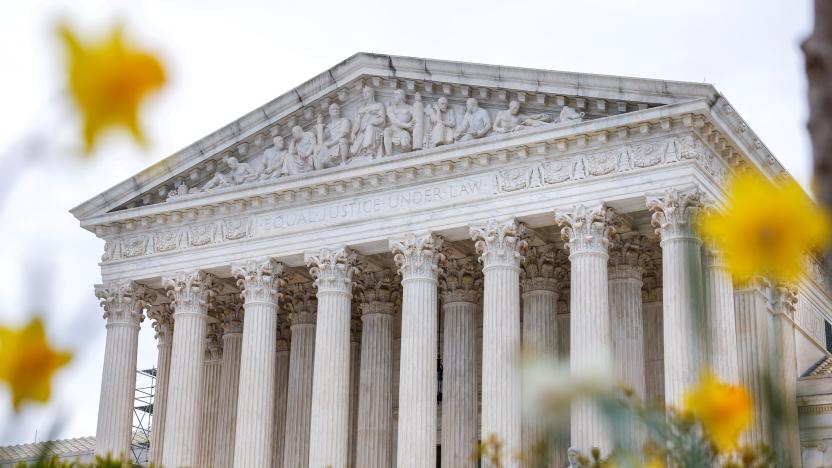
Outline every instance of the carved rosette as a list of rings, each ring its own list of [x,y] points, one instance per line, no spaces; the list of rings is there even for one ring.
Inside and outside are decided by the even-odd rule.
[[[356,271],[357,253],[347,247],[335,248],[337,249],[324,248],[315,253],[306,254],[306,263],[309,268],[311,276],[315,279],[314,283],[319,294],[328,292],[352,295],[352,277]]]
[[[651,221],[662,241],[675,238],[686,238],[697,237],[694,231],[693,222],[702,205],[701,198],[702,192],[696,188],[681,191],[671,187],[662,194],[647,195],[647,209],[653,212]]]
[[[291,328],[297,325],[314,325],[316,321],[317,303],[317,298],[314,292],[314,287],[312,282],[307,283],[298,283],[290,285],[287,290],[286,299],[284,302],[288,315],[288,320]]]
[[[175,311],[174,315],[184,313],[193,313],[206,314],[211,299],[216,295],[216,287],[215,277],[208,273],[198,270],[192,271],[180,271],[171,276],[163,277],[162,283],[167,289],[167,295],[171,299]]]
[[[514,219],[504,220],[490,219],[483,224],[471,226],[469,232],[475,243],[475,247],[485,268],[496,267],[503,267],[518,268],[524,259],[523,254],[527,247],[527,228],[524,224]]]
[[[394,256],[394,260],[404,281],[415,279],[420,279],[436,281],[440,264],[444,261],[445,257],[441,250],[443,246],[444,239],[440,236],[431,233],[421,234],[409,233],[402,238],[389,241],[389,245]]]
[[[246,304],[263,303],[274,304],[278,299],[278,290],[287,283],[281,278],[285,265],[273,259],[268,258],[248,261],[232,265],[232,274],[238,278],[237,283]]]
[[[650,261],[649,257],[645,252],[646,238],[642,235],[635,233],[628,233],[627,235],[617,236],[610,240],[609,251],[608,274],[610,279],[623,278],[632,278],[641,280],[643,271]]]
[[[528,249],[525,261],[522,269],[521,282],[521,286],[524,293],[537,290],[545,290],[554,292],[558,292],[559,284],[567,279],[567,271],[565,267],[566,260],[564,252],[556,249],[551,245],[545,245],[543,246],[533,246]]]
[[[616,216],[614,211],[602,204],[588,209],[585,205],[577,205],[572,210],[556,215],[556,223],[562,226],[561,237],[566,242],[565,247],[572,255],[584,253],[608,254],[608,250],[610,238],[614,236],[616,232],[614,225],[616,221]]]
[[[138,327],[144,318],[144,308],[152,304],[156,294],[136,282],[128,280],[121,280],[95,285],[95,293],[104,311],[103,317],[107,322],[108,326],[112,324],[127,325]]]
[[[483,280],[482,272],[473,258],[466,257],[464,258],[457,258],[448,260],[443,269],[439,284],[443,303],[448,304],[456,302],[478,303],[480,299]]]
[[[389,268],[384,270],[373,272],[364,272],[356,283],[358,304],[360,311],[362,315],[383,314],[393,315],[395,312],[395,306],[401,295],[400,287],[400,283],[395,280],[395,274]]]
[[[173,311],[171,303],[163,303],[157,305],[149,306],[147,314],[148,318],[153,321],[153,327],[155,331],[155,337],[158,341],[161,337],[168,338],[172,337],[173,325]]]
[[[774,289],[772,304],[776,314],[782,314],[793,320],[798,300],[798,289],[795,284],[785,283],[778,283]]]

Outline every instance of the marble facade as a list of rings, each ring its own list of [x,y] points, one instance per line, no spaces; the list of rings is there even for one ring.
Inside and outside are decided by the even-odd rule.
[[[389,467],[468,466],[477,441],[495,434],[505,445],[504,466],[520,466],[511,454],[531,446],[542,424],[522,415],[517,364],[522,347],[569,358],[572,370],[588,366],[607,369],[639,394],[674,404],[699,373],[702,355],[712,355],[719,375],[758,390],[765,320],[782,322],[775,339],[789,346],[791,396],[805,360],[825,355],[814,327],[817,320],[832,321],[832,300],[823,285],[824,272],[809,259],[798,297],[812,303],[805,315],[783,314],[770,285],[754,284],[735,290],[713,250],[690,227],[697,210],[722,203],[726,176],[752,167],[771,177],[789,176],[728,102],[710,85],[600,76],[367,54],[358,54],[73,210],[81,225],[106,241],[101,263],[103,284],[95,287],[105,309],[108,328],[96,453],[128,451],[130,375],[135,372],[136,339],[143,316],[153,320],[159,339],[159,400],[153,424],[152,460],[165,466],[266,467]],[[576,401],[572,407],[570,444],[585,452],[594,446],[612,450],[609,428],[592,401]],[[714,350],[700,350],[699,306],[713,318]],[[752,441],[768,441],[762,429],[749,436]],[[566,463],[566,441],[555,456]]]

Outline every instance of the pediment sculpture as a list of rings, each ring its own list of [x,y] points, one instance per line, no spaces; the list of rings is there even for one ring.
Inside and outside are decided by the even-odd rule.
[[[403,89],[395,89],[387,105],[376,98],[375,88],[364,86],[351,118],[343,115],[341,103],[331,103],[326,108],[326,116],[322,113],[316,117],[314,126],[308,129],[294,124],[288,137],[275,135],[271,146],[244,162],[234,156],[226,156],[205,182],[190,188],[182,181],[168,194],[168,199],[194,193],[297,175],[349,164],[353,160],[376,159],[426,148],[431,148],[539,127],[563,125],[582,122],[584,113],[564,105],[557,116],[544,113],[524,113],[518,100],[511,100],[506,109],[496,112],[493,118],[489,110],[481,106],[477,98],[469,97],[465,102],[464,109],[455,109],[444,96],[429,104],[424,103],[420,93],[415,93],[412,104]]]

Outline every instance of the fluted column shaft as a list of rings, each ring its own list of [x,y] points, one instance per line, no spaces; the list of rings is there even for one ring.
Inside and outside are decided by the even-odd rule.
[[[402,309],[397,452],[396,461],[398,467],[434,467],[436,462],[437,399],[437,346],[438,342],[437,291],[438,265],[443,256],[439,251],[442,244],[441,238],[428,234],[418,236],[411,234],[400,240],[391,241],[391,247],[402,278],[401,283],[403,291]]]
[[[243,333],[234,448],[234,468],[268,467],[272,466],[275,383],[275,375],[277,332],[277,292],[283,265],[271,259],[262,259],[231,266],[232,270],[238,277],[244,299],[244,312]]]
[[[355,253],[345,249],[324,249],[315,254],[307,256],[307,263],[315,280],[317,290],[318,312],[313,379],[309,455],[309,468],[339,467],[349,465],[348,434],[349,430],[350,338],[353,264],[355,260]]]
[[[143,316],[143,309],[145,302],[142,298],[144,288],[132,282],[114,282],[103,285],[96,285],[95,292],[105,311],[104,317],[107,321],[107,328],[101,390],[99,404],[95,452],[100,455],[112,454],[115,458],[129,455],[132,432],[132,411],[135,388],[138,334]]]
[[[195,466],[198,462],[199,450],[199,431],[193,430],[200,427],[202,412],[202,400],[201,396],[204,374],[204,357],[206,342],[208,301],[211,294],[211,276],[200,272],[182,272],[173,277],[163,279],[163,283],[170,289],[169,293],[174,303],[174,331],[167,405],[167,414],[163,460],[163,465],[170,468]]]
[[[393,434],[392,430],[393,330],[393,305],[388,296],[383,300],[375,300],[362,304],[362,336],[361,345],[357,431],[357,443],[356,466],[368,468],[386,468],[392,465],[392,444]]]
[[[219,402],[222,364],[221,357],[221,349],[218,343],[209,338],[203,381],[203,397],[202,418],[200,434],[200,459],[199,466],[211,467],[215,466],[213,459],[214,455],[214,446],[218,424]]]
[[[223,313],[223,351],[221,363],[220,394],[218,405],[218,425],[215,438],[213,461],[215,468],[229,468],[233,465],[235,432],[236,424],[241,355],[242,351],[242,311],[240,306],[236,306]]]
[[[776,400],[781,405],[782,423],[777,426],[778,436],[774,444],[777,455],[778,466],[791,467],[796,468],[802,466],[799,426],[797,406],[797,381],[798,377],[795,341],[795,327],[794,316],[797,300],[797,290],[795,286],[780,284],[775,288],[773,306],[777,344],[775,350],[776,360],[779,364],[780,375],[778,389],[781,397]]]
[[[770,411],[767,402],[768,394],[765,381],[769,366],[769,324],[772,318],[768,310],[768,300],[760,284],[755,281],[741,285],[735,291],[735,307],[737,334],[738,358],[740,383],[749,391],[753,400],[755,412],[749,427],[742,435],[744,444],[770,443],[769,428]]]
[[[737,335],[734,305],[734,289],[731,275],[727,270],[719,254],[711,248],[706,248],[704,258],[704,275],[705,309],[707,316],[709,328],[709,338],[708,357],[714,373],[726,382],[736,383],[739,381],[739,374],[737,348]]]
[[[609,236],[611,232],[609,225],[613,213],[603,205],[589,209],[580,205],[571,211],[557,216],[558,223],[563,226],[561,234],[566,242],[571,266],[570,283],[570,369],[575,375],[593,369],[599,372],[611,372],[612,346],[607,269]],[[593,446],[599,447],[604,454],[612,448],[608,424],[596,403],[588,399],[578,399],[571,404],[571,445],[588,454]]]
[[[643,307],[644,318],[643,323],[643,328],[645,340],[644,350],[645,360],[645,391],[646,401],[664,404],[664,349],[662,315],[662,302],[657,301],[644,302]]]
[[[698,191],[680,192],[672,189],[659,196],[648,196],[648,208],[653,211],[653,223],[661,237],[662,259],[664,358],[665,404],[681,408],[684,392],[697,385],[702,359],[704,302],[701,248],[702,243],[692,226],[693,218],[700,204]]]
[[[275,468],[283,468],[286,424],[289,371],[289,354],[288,343],[284,340],[278,340],[276,356],[275,387],[275,406],[273,432],[273,444],[272,461]]]
[[[443,371],[442,428],[442,468],[472,467],[477,466],[472,457],[477,445],[477,416],[478,412],[477,391],[476,346],[476,291],[468,291],[467,298],[461,294],[451,297],[454,293],[444,293],[443,308],[444,319],[443,328]]]
[[[501,454],[501,464],[505,467],[519,466],[515,454],[522,450],[521,408],[519,378],[517,370],[520,347],[520,264],[523,259],[521,253],[525,248],[525,226],[513,220],[505,221],[491,220],[480,226],[473,226],[470,231],[483,265],[483,339],[481,441],[494,436],[504,445]]]
[[[359,394],[360,365],[361,351],[361,334],[360,330],[355,330],[351,333],[350,352],[350,382],[349,387],[350,391],[349,406],[349,425],[348,454],[349,466],[356,467],[358,406]]]
[[[284,468],[302,468],[308,466],[310,432],[313,373],[314,365],[316,327],[315,323],[316,319],[314,308],[308,311],[300,311],[290,314],[291,328],[291,336],[289,362],[289,381],[287,397],[287,407],[284,452]]]
[[[155,327],[157,331],[157,349],[158,353],[155,394],[153,403],[154,409],[152,421],[151,441],[149,458],[149,462],[155,465],[160,465],[162,460],[168,392],[172,335],[172,320],[170,308],[167,304],[163,320],[157,320]]]

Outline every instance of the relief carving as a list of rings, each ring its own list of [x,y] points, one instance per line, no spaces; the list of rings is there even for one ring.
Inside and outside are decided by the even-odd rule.
[[[409,105],[405,102],[405,94],[403,90],[398,89],[394,92],[392,101],[387,108],[387,118],[389,125],[384,129],[383,138],[385,153],[387,155],[392,155],[394,147],[402,152],[407,152],[411,150],[413,141],[411,131],[415,127],[416,121],[413,106]]]
[[[492,124],[489,113],[484,109],[480,107],[476,98],[469,98],[466,102],[466,111],[460,123],[456,128],[455,137],[455,141],[467,141],[481,138],[486,136],[491,129]]]
[[[319,115],[316,127],[319,146],[314,163],[314,169],[323,169],[347,163],[349,156],[349,139],[351,128],[351,122],[346,118],[341,116],[340,106],[336,103],[332,103],[328,109],[330,121],[327,125],[323,125],[323,116]]]
[[[383,156],[383,137],[385,121],[385,110],[383,104],[375,101],[375,92],[373,88],[365,86],[362,92],[363,102],[358,109],[356,116],[356,124],[353,128],[352,133],[352,138],[353,142],[350,150],[350,154],[355,157],[364,157],[375,158]]]
[[[454,110],[448,106],[448,100],[444,97],[440,97],[430,110],[428,115],[428,119],[430,126],[430,133],[428,138],[427,147],[431,148],[442,145],[454,143],[454,130],[456,126],[456,118]]]
[[[542,174],[544,183],[549,184],[553,184],[565,181],[571,179],[571,166],[570,161],[562,161],[556,161],[546,162],[541,165]]]

